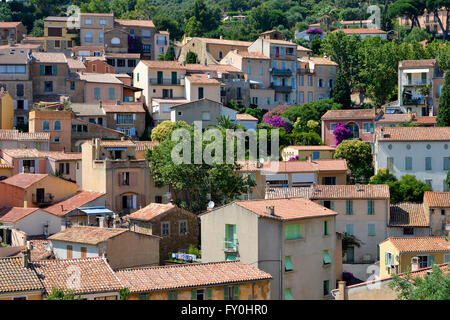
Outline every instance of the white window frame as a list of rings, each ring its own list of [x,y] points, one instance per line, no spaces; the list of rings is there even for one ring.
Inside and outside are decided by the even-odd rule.
[[[170,235],[170,222],[168,221],[162,221],[161,224],[161,236],[164,237],[169,237]],[[164,234],[164,226],[167,225],[167,234]]]

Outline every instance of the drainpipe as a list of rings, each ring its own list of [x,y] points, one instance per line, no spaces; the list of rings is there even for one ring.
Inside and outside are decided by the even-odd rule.
[[[280,300],[283,300],[283,270],[282,266],[283,262],[282,257],[284,250],[284,244],[282,234],[283,229],[283,225],[280,221],[279,226],[280,224],[280,230],[279,235],[281,248],[280,249],[280,258],[279,256],[280,264],[280,284],[279,282],[280,290]]]

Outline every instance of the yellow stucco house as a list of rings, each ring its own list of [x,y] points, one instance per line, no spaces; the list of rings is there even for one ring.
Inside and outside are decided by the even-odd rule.
[[[3,90],[3,88],[1,88],[0,95],[0,129],[7,130],[12,130],[13,128],[14,112],[14,102],[8,92]]]
[[[395,274],[406,272],[408,269],[412,271],[432,266],[434,264],[450,263],[450,241],[444,237],[433,237],[400,237],[388,238],[379,244],[380,256],[380,278],[385,278]]]
[[[305,160],[310,157],[312,160],[325,159],[333,159],[334,151],[335,153],[335,148],[329,146],[323,145],[312,146],[296,145],[288,146],[282,149],[282,157],[283,161],[288,161],[292,157],[299,157],[299,160]]]

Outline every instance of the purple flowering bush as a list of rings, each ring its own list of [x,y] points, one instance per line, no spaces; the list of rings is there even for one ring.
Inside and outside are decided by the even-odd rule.
[[[274,117],[264,120],[263,121],[263,122],[271,125],[276,128],[284,128],[287,133],[290,133],[292,128],[292,126],[290,122],[286,119],[279,116],[274,116]]]
[[[275,116],[281,116],[284,112],[285,111],[290,107],[288,106],[281,105],[271,110],[264,114],[263,119],[263,121],[271,118]]]
[[[353,135],[352,134],[351,130],[347,128],[344,124],[341,123],[337,123],[333,132],[334,136],[335,136],[336,146],[340,144],[343,141],[352,138]]]
[[[306,34],[316,34],[320,35],[323,34],[323,30],[319,28],[310,28],[312,29],[308,29],[306,32]]]
[[[294,157],[291,157],[287,160],[290,161],[296,161],[300,160],[300,158],[298,155]]]

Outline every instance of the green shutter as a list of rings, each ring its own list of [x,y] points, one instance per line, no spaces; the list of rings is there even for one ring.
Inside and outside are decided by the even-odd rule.
[[[45,66],[44,65],[40,65],[40,74],[41,76],[45,75]]]
[[[287,300],[294,300],[293,296],[292,295],[291,290],[290,288],[286,288],[284,291],[284,299]]]
[[[324,201],[322,200],[320,200],[320,205],[323,206],[324,206]]]
[[[168,300],[177,300],[178,298],[178,292],[176,291],[169,291],[168,294]]]
[[[328,250],[324,250],[323,253],[323,263],[326,264],[330,264],[331,262],[331,260]]]
[[[229,240],[229,225],[227,224],[225,224],[225,234],[226,248],[230,247],[229,246],[228,242]]]
[[[207,300],[212,300],[212,288],[208,288],[206,289],[207,293]]]
[[[233,247],[234,249],[237,244],[236,228],[236,225],[232,225],[232,235]]]
[[[226,259],[224,260],[229,261],[235,261],[236,259],[236,254],[234,253],[226,253]]]
[[[353,224],[347,224],[346,227],[346,233],[349,235],[353,235]]]
[[[191,299],[193,300],[197,300],[197,289],[196,291],[195,289],[191,291]]]
[[[433,266],[434,262],[434,256],[429,256],[429,266]]]
[[[239,286],[233,286],[233,295],[234,295],[233,299],[235,300],[239,300]]]
[[[389,253],[385,252],[385,265],[388,265],[389,263],[388,258],[388,254]]]
[[[229,295],[229,291],[228,288],[230,287],[225,286],[224,289],[224,300],[228,300],[230,299]]]
[[[290,225],[286,225],[285,228],[285,240],[299,239],[302,237],[301,232],[301,225],[299,224],[292,224]]]
[[[323,225],[324,227],[323,233],[324,235],[328,235],[328,221],[324,221]]]
[[[291,258],[290,256],[285,256],[285,271],[292,271],[293,269]]]
[[[394,265],[394,254],[391,254],[391,265]]]
[[[368,235],[371,236],[375,236],[375,224],[368,224]]]
[[[52,68],[52,75],[56,76],[57,74],[57,65],[53,65]]]
[[[368,200],[368,215],[373,215],[374,213],[374,201],[372,200]]]
[[[334,201],[330,201],[330,209],[333,210],[334,210]]]

